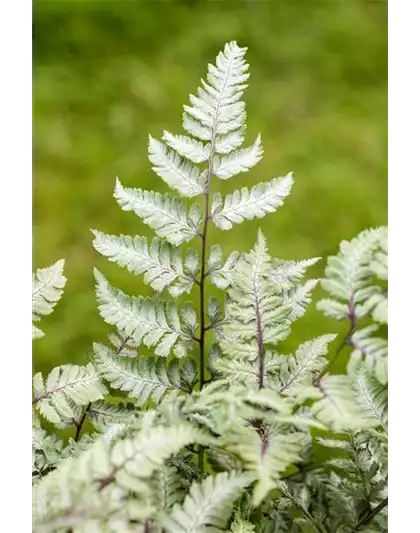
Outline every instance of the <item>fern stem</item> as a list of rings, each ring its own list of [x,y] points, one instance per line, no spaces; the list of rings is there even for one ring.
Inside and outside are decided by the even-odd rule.
[[[333,357],[324,368],[317,378],[314,382],[314,386],[318,386],[322,377],[326,374],[329,369],[336,360],[345,346],[349,345],[354,332],[357,326],[355,314],[354,302],[352,297],[349,302],[349,310],[348,317],[350,321],[350,327],[347,333],[338,347]]]
[[[388,505],[388,497],[383,500],[373,509],[360,520],[353,531],[355,532],[360,531],[361,528],[375,518],[376,515],[383,509]]]
[[[85,422],[88,412],[93,402],[89,402],[91,403],[88,403],[80,419],[77,423],[76,425],[76,429],[75,438],[74,437],[75,442],[78,442],[84,422]]]
[[[76,424],[75,442],[78,442],[80,437],[82,428],[85,421],[87,417],[89,411],[92,405],[92,401],[88,403],[80,419]],[[126,336],[122,341],[115,353],[116,356],[118,356],[124,348],[130,339],[131,338],[130,336]]]
[[[294,498],[291,494],[287,492],[283,492],[283,495],[287,497],[297,508],[313,525],[319,533],[327,533],[326,529],[325,528],[322,523],[321,523],[308,511],[305,508],[298,499]]]
[[[256,301],[256,309],[257,331],[258,348],[259,366],[259,389],[262,389],[264,386],[265,360],[264,355],[265,355],[264,351],[263,338],[263,334],[258,298]]]
[[[120,355],[120,354],[131,338],[130,336],[126,336],[122,341],[120,345],[116,351],[115,354],[116,356]]]
[[[208,221],[209,202],[210,172],[209,170],[208,183],[205,198],[205,214],[203,230],[201,261],[201,274],[199,283],[200,293],[200,335],[199,339],[200,351],[200,382],[199,384],[200,390],[203,388],[205,379],[205,335],[206,331],[205,318],[205,306],[204,302],[205,298],[205,279],[206,255]]]
[[[354,452],[354,463],[359,474],[362,482],[362,489],[363,495],[365,499],[367,510],[368,515],[372,510],[369,493],[369,483],[366,478],[363,468],[360,463],[359,458],[357,447],[352,434],[350,434],[350,444]]]
[[[204,221],[202,235],[201,267],[199,284],[200,296],[200,335],[199,339],[200,353],[200,366],[199,389],[201,390],[206,382],[205,379],[205,335],[208,330],[205,323],[205,292],[206,270],[206,253],[209,216],[209,208],[210,186],[213,169],[214,145],[214,135],[213,137],[211,147],[211,152],[209,158],[209,164],[205,197],[205,204]],[[199,448],[198,461],[199,470],[204,471],[204,448],[200,444]]]

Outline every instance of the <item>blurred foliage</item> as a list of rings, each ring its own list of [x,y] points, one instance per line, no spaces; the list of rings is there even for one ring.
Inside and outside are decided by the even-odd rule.
[[[287,259],[322,256],[324,260],[311,271],[313,278],[322,274],[326,256],[335,252],[341,239],[354,237],[361,229],[387,223],[387,4],[363,0],[181,1],[34,1],[33,82],[34,150],[33,203],[34,269],[66,258],[67,288],[54,313],[42,321],[46,337],[34,343],[34,369],[47,371],[55,364],[87,362],[93,341],[102,341],[109,330],[97,314],[92,269],[97,265],[113,284],[131,293],[149,293],[142,281],[102,258],[93,249],[91,227],[108,233],[152,235],[134,214],[123,212],[112,197],[116,175],[124,185],[164,191],[166,185],[150,170],[147,155],[148,133],[158,137],[164,129],[181,134],[182,108],[206,71],[206,67],[226,41],[236,39],[239,45],[249,47],[248,60],[251,65],[250,86],[245,93],[248,115],[248,142],[261,132],[265,151],[264,159],[253,171],[218,185],[222,193],[293,171],[296,183],[291,195],[277,213],[256,222],[246,222],[225,233],[212,228],[210,240],[227,250],[248,250],[255,242],[258,225],[267,236],[271,255]],[[304,318],[295,323],[292,336],[284,343],[283,352],[293,351],[297,342],[340,328],[320,315],[312,304]],[[323,292],[317,288],[315,299]]]

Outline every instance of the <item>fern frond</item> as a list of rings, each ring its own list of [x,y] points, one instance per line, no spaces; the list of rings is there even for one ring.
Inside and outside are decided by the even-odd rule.
[[[126,424],[132,421],[136,418],[137,413],[130,404],[124,404],[120,403],[116,404],[100,400],[91,403],[86,411],[87,417],[98,430],[103,431],[114,425],[121,424]]]
[[[182,390],[179,363],[176,359],[167,364],[165,359],[149,357],[144,357],[133,359],[122,358],[117,356],[105,346],[100,344],[94,344],[95,364],[101,374],[109,383],[112,388],[127,392],[129,397],[135,399],[137,405],[145,405],[150,399],[159,404],[165,395],[173,398]]]
[[[354,349],[350,357],[347,367],[348,373],[356,374],[360,368],[364,368],[371,373],[383,384],[387,383],[388,377],[388,340],[378,337],[372,337],[371,334],[378,329],[376,325],[372,325],[356,331],[351,337],[349,343]]]
[[[255,531],[255,526],[250,522],[241,518],[238,513],[237,515],[236,513],[235,517],[234,521],[233,521],[230,529],[231,533],[254,533]]]
[[[34,398],[32,402],[43,416],[52,423],[59,423],[66,418],[72,418],[74,415],[73,403],[77,406],[82,406],[99,399],[103,399],[104,395],[107,394],[107,390],[103,384],[100,376],[92,364],[86,366],[66,365],[55,367],[52,372],[48,375],[46,383],[41,373],[37,373],[33,378]]]
[[[224,180],[228,179],[242,172],[247,172],[261,160],[263,155],[263,150],[260,135],[259,135],[253,145],[248,148],[236,151],[224,156],[216,156],[214,159],[214,166],[213,171],[216,176]]]
[[[100,272],[95,269],[94,273],[97,283],[97,295],[99,303],[99,310],[102,317],[109,324],[116,325],[118,329],[133,337],[135,342],[141,342],[149,347],[156,346],[155,354],[166,358],[173,348],[175,353],[179,357],[185,355],[186,345],[191,343],[192,337],[191,330],[188,334],[181,324],[176,305],[172,302],[156,301],[148,298],[130,297],[119,290],[113,288]],[[190,312],[188,316],[184,315],[184,325],[190,320],[188,328],[195,329],[195,316]]]
[[[299,281],[301,281],[307,270],[310,267],[317,263],[320,259],[320,257],[314,258],[295,261],[290,261],[274,259],[273,262],[273,268],[271,275],[273,282],[280,288],[284,290],[292,289]]]
[[[63,289],[67,280],[63,273],[64,265],[65,261],[62,259],[47,268],[39,269],[33,274],[32,289],[32,300],[33,320],[40,320],[42,316],[50,315],[63,293]],[[45,334],[38,328],[33,325],[33,339],[42,337]]]
[[[325,273],[325,277],[321,282],[324,289],[328,291],[338,304],[332,303],[330,299],[321,300],[316,307],[328,316],[340,319],[346,318],[349,313],[349,305],[353,306],[356,317],[363,317],[368,310],[363,305],[367,299],[378,292],[379,288],[372,285],[372,273],[370,266],[374,253],[383,239],[387,228],[381,227],[374,229],[369,229],[362,232],[350,241],[342,241],[340,245],[340,251],[338,255],[329,257]]]
[[[233,360],[237,358],[240,361],[257,361],[259,352],[257,339],[251,339],[248,343],[238,342],[238,336],[234,333],[229,333],[227,326],[223,327],[221,331],[218,331],[218,346],[222,353],[218,356],[222,359],[221,355]]]
[[[219,448],[215,447],[214,448],[210,447],[207,451],[207,459],[209,464],[214,472],[217,473],[235,470],[240,471],[243,465],[241,460],[235,455]]]
[[[267,251],[265,239],[260,230],[258,236],[257,243],[251,252],[243,256],[236,266],[232,285],[228,290],[227,313],[229,322],[225,329],[228,334],[236,336],[238,340],[248,340],[258,337],[261,343],[273,343],[286,337],[289,332],[288,318],[292,307],[283,305],[283,300],[276,290],[270,276],[271,272],[271,259]]]
[[[378,243],[379,249],[375,252],[371,261],[369,267],[373,275],[377,276],[380,280],[388,280],[388,235],[387,230],[381,232]]]
[[[38,416],[33,411],[32,442],[32,478],[33,482],[36,482],[50,471],[54,469],[56,465],[60,462],[63,457],[64,442],[58,438],[55,434],[48,435],[46,431],[41,426],[41,422]]]
[[[213,366],[217,373],[230,382],[235,383],[241,383],[249,386],[258,387],[259,375],[258,347],[257,342],[253,341],[248,344],[237,345],[228,339],[219,339],[219,347],[223,351],[224,357],[219,357],[214,361]],[[278,391],[281,387],[281,383],[277,375],[286,358],[291,356],[283,356],[271,350],[265,350],[264,355],[264,382],[268,387]]]
[[[351,495],[341,487],[339,478],[333,474],[326,484],[325,497],[328,506],[328,510],[330,517],[330,522],[334,529],[339,531],[344,529],[345,531],[350,529],[352,532],[357,525],[358,519],[358,514],[357,503]]]
[[[378,418],[365,398],[360,396],[360,391],[351,377],[343,375],[327,375],[320,379],[317,384],[317,388],[319,392],[318,399],[311,407],[311,411],[314,417],[336,432],[366,429],[372,429],[378,426]]]
[[[330,458],[327,463],[333,469],[326,484],[326,494],[330,516],[335,519],[337,524],[341,524],[347,520],[347,526],[352,525],[354,531],[355,524],[359,524],[367,512],[386,498],[387,470],[387,455],[385,451],[386,445],[378,440],[369,432],[348,433],[346,440],[338,439],[327,439],[327,443],[322,439],[321,444],[341,450],[345,450],[346,454]],[[372,531],[376,531],[375,525],[376,519],[371,522]]]
[[[32,326],[32,339],[40,338],[44,336],[45,334],[42,330],[33,325]]]
[[[173,466],[163,464],[153,475],[150,481],[150,487],[153,493],[155,504],[159,511],[168,511],[176,504],[180,503],[183,499],[185,495],[185,483],[179,471]]]
[[[205,161],[209,158],[211,147],[209,143],[205,144],[187,136],[177,135],[173,135],[165,130],[162,139],[179,155],[188,159],[195,163],[201,163]]]
[[[207,171],[201,172],[199,168],[194,166],[188,161],[182,158],[174,151],[170,149],[163,143],[149,136],[149,159],[153,166],[153,170],[172,188],[178,191],[182,196],[193,197],[205,192],[206,175]]]
[[[175,505],[171,514],[165,517],[162,521],[164,528],[172,533],[203,533],[225,527],[232,511],[233,504],[245,488],[253,480],[251,475],[233,471],[229,473],[221,473],[214,476],[208,475],[201,484],[194,482],[182,505]]]
[[[245,360],[241,358],[227,357],[222,357],[215,362],[214,365],[215,370],[228,380],[235,383],[241,383],[245,385],[256,387],[258,383],[259,374],[258,369],[258,361]],[[234,345],[233,347],[229,342],[227,348],[231,347],[234,354],[237,355]],[[255,356],[259,353],[256,347]]]
[[[350,241],[343,241],[340,245],[340,252],[338,257],[329,258],[326,270],[326,275],[327,279],[323,281],[323,287],[336,297],[347,300],[355,296],[356,292],[360,290],[366,286],[366,279],[370,273],[367,265],[370,261],[374,250],[377,246],[383,228],[375,229],[366,230]]]
[[[373,420],[376,421],[376,427],[380,427],[384,434],[388,435],[388,394],[387,387],[382,384],[372,375],[365,371],[361,371],[354,377],[356,389],[361,402],[365,407],[366,411],[369,412]]]
[[[101,480],[101,485],[105,486],[113,480],[121,487],[131,491],[141,491],[145,489],[142,480],[149,477],[171,456],[177,453],[181,448],[194,443],[206,444],[208,440],[204,433],[190,425],[185,423],[180,423],[177,427],[171,427],[155,426],[147,430],[138,432],[134,437],[117,441],[111,452],[111,461],[113,468],[111,475]]]
[[[318,283],[318,279],[309,279],[304,284],[295,286],[291,289],[282,291],[283,301],[283,305],[291,307],[289,318],[291,322],[304,315],[307,307],[311,301],[311,293],[312,291]]]
[[[244,124],[241,129],[236,130],[232,132],[222,136],[216,136],[214,150],[216,154],[228,154],[238,148],[243,144],[245,136],[244,133],[245,127],[246,125]]]
[[[121,531],[127,531],[123,528],[128,525],[126,493],[113,485],[99,492],[96,481],[110,475],[112,471],[112,467],[109,457],[109,446],[103,439],[98,439],[75,457],[69,457],[61,461],[56,469],[47,475],[33,487],[33,528],[36,533],[47,533],[63,531],[71,528],[78,532],[88,533],[88,531],[118,531],[114,526],[119,525]]]
[[[328,530],[324,525],[329,518],[327,510],[321,507],[324,494],[318,495],[315,487],[303,486],[288,487],[286,483],[280,482],[278,487],[282,494],[282,498],[276,503],[280,508],[290,510],[286,519],[292,529],[285,529],[285,531],[307,531],[325,533],[328,531],[343,532],[343,530],[333,528]],[[292,504],[298,512],[297,517],[288,506],[288,502]],[[318,498],[317,505],[311,505],[315,498]],[[311,488],[315,493],[311,493]],[[294,525],[298,526],[294,530]],[[291,519],[289,523],[288,517]]]
[[[387,291],[383,291],[378,287],[372,287],[370,293],[371,291],[371,296],[367,299],[361,308],[363,309],[363,315],[371,313],[373,320],[381,324],[388,324],[388,298]]]
[[[109,341],[115,349],[115,354],[121,357],[128,357],[133,358],[138,356],[138,349],[140,344],[136,342],[129,336],[122,334],[117,330],[110,333],[108,336]]]
[[[225,443],[227,450],[235,453],[244,461],[246,468],[255,473],[257,480],[257,484],[254,489],[253,502],[255,506],[259,506],[270,490],[275,488],[280,475],[287,467],[300,460],[304,446],[304,434],[297,432],[290,432],[290,430],[279,431],[271,431],[267,428],[259,430],[249,425],[236,428],[226,437]]]
[[[292,173],[283,178],[276,178],[268,182],[264,182],[256,185],[249,191],[246,187],[236,191],[226,196],[224,203],[219,193],[214,193],[211,213],[212,219],[216,226],[223,230],[228,230],[232,228],[234,223],[238,224],[242,223],[245,219],[250,220],[263,217],[267,214],[275,211],[277,207],[281,206],[284,202],[285,197],[290,193],[293,182]]]
[[[300,345],[296,351],[295,355],[283,356],[279,356],[276,360],[278,367],[278,373],[276,377],[279,379],[280,383],[279,393],[293,395],[293,391],[302,386],[309,385],[313,379],[324,367],[327,362],[325,356],[328,352],[328,344],[336,338],[336,335],[323,335]]]
[[[191,106],[184,106],[185,110],[183,124],[185,129],[194,137],[204,140],[211,140],[213,136],[223,136],[242,128],[245,122],[244,104],[240,100],[246,86],[244,84],[250,75],[246,73],[248,66],[243,58],[246,52],[246,48],[241,48],[237,46],[236,42],[226,43],[224,50],[219,53],[216,60],[216,66],[209,65],[207,77],[208,83],[202,80],[202,88],[198,88],[198,97],[190,95]]]
[[[177,296],[185,292],[190,292],[199,269],[198,262],[198,256],[194,250],[188,250],[185,272],[184,269],[180,250],[157,238],[153,239],[149,247],[147,237],[114,236],[105,234],[96,230],[92,230],[95,237],[93,244],[97,251],[135,274],[144,274],[144,281],[157,291],[161,291],[173,283],[169,290],[172,296]]]
[[[235,267],[239,259],[240,255],[238,252],[232,252],[223,265],[222,260],[223,255],[220,246],[213,245],[210,250],[208,261],[208,274],[212,282],[220,289],[226,289],[231,283]]]
[[[334,319],[340,321],[349,316],[349,305],[329,298],[325,298],[317,302],[316,306],[317,310],[322,312],[326,317]]]
[[[168,194],[162,195],[156,192],[139,189],[126,188],[122,186],[117,178],[116,182],[114,196],[124,211],[132,211],[154,230],[159,237],[167,239],[171,244],[176,245],[189,241],[198,234],[201,221],[201,209],[197,204],[193,205],[188,214],[186,203],[179,199]]]
[[[35,443],[32,440],[32,483],[38,483],[46,475],[57,467],[64,457],[64,442],[55,435],[46,435],[44,430],[38,430],[43,432],[42,440],[39,439],[40,434],[37,435],[38,439]],[[32,437],[37,430],[32,429]]]

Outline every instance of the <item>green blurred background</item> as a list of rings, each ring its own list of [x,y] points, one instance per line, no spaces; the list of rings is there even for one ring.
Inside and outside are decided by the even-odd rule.
[[[249,47],[248,60],[251,66],[250,86],[245,93],[248,116],[248,144],[261,132],[265,150],[264,159],[252,171],[217,185],[223,193],[294,171],[295,185],[291,195],[277,213],[256,222],[245,222],[228,232],[211,229],[210,240],[227,250],[248,250],[254,243],[259,225],[267,236],[271,254],[288,260],[322,255],[323,261],[310,272],[313,277],[321,275],[327,255],[334,254],[341,239],[354,237],[363,228],[387,223],[387,3],[363,0],[295,1],[174,1],[35,1],[33,5],[34,42],[33,47],[34,178],[33,189],[34,269],[50,265],[63,256],[66,260],[65,274],[68,279],[66,290],[54,313],[41,322],[46,336],[34,344],[33,360],[35,370],[49,371],[55,364],[87,362],[93,341],[103,341],[110,330],[97,314],[92,270],[95,265],[118,287],[133,294],[150,292],[142,281],[98,255],[93,249],[90,227],[114,234],[153,235],[134,214],[121,211],[112,195],[116,175],[125,186],[167,191],[165,184],[150,170],[147,155],[147,135],[159,137],[164,129],[181,134],[182,108],[224,43],[230,39]],[[297,342],[322,333],[345,329],[321,316],[312,304],[304,317],[294,325],[292,336],[283,344],[283,353],[295,348]],[[323,292],[317,288],[314,295],[317,300]]]

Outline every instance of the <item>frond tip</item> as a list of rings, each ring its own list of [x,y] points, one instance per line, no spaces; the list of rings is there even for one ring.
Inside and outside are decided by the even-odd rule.
[[[246,116],[244,103],[240,101],[243,92],[246,87],[245,83],[250,75],[247,73],[248,65],[244,59],[246,48],[241,48],[234,42],[226,44],[224,50],[218,54],[215,65],[208,65],[207,82],[202,79],[202,87],[198,89],[198,97],[190,95],[191,106],[184,106],[185,111],[183,123],[185,128],[192,136],[205,141],[209,141],[214,137],[224,136],[241,129],[244,125]]]

